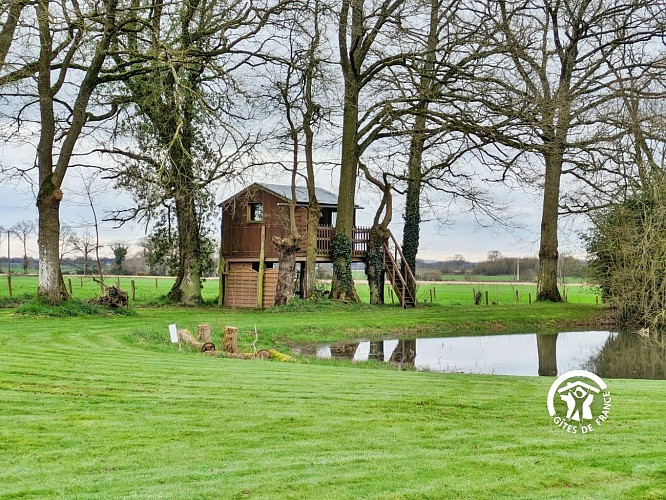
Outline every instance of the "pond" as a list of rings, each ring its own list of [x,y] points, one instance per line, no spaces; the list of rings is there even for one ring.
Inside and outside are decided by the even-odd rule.
[[[563,332],[552,334],[515,334],[429,338],[366,340],[343,343],[300,345],[292,349],[294,354],[320,358],[347,359],[358,361],[376,360],[393,364],[399,367],[440,372],[532,376],[540,375],[552,376],[576,369],[590,370],[603,378],[629,378],[666,379],[666,343],[639,337],[635,334],[603,331],[587,331],[583,332]]]

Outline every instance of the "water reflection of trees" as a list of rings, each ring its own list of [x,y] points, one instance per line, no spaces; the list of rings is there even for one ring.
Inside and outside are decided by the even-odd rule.
[[[557,367],[556,345],[558,336],[556,332],[555,334],[540,334],[536,335],[538,355],[538,376],[556,376],[558,372]]]
[[[369,341],[368,360],[387,361],[400,366],[411,367],[415,365],[416,353],[416,339],[400,339],[390,352],[386,352],[386,345],[385,341]],[[357,342],[353,343],[336,343],[330,345],[330,354],[332,359],[347,359],[351,360],[355,358],[360,345],[360,343]]]
[[[401,366],[403,365],[414,366],[416,357],[416,339],[409,339],[407,340],[399,340],[398,344],[392,353],[390,359],[390,361]]]
[[[649,338],[642,338],[634,334],[626,333],[610,335],[601,350],[586,362],[585,369],[593,372],[602,377],[617,378],[666,379],[666,341]]]

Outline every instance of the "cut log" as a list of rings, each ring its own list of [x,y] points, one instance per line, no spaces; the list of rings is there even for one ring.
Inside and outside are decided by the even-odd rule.
[[[212,339],[211,335],[212,329],[210,324],[198,324],[198,339],[202,342],[207,343],[211,343]]]
[[[238,352],[237,343],[237,338],[238,328],[234,327],[225,326],[224,330],[223,341],[222,343],[224,352],[229,353],[235,354]]]
[[[189,344],[196,347],[197,349],[201,349],[204,345],[198,341],[187,329],[179,329],[178,332],[179,337],[182,342]]]

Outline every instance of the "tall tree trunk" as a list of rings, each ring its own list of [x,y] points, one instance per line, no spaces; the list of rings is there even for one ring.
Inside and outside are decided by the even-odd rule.
[[[304,100],[306,108],[303,118],[303,130],[305,141],[304,151],[306,163],[306,182],[309,198],[307,217],[305,275],[303,281],[303,298],[310,298],[315,294],[317,281],[316,270],[317,244],[318,227],[321,215],[320,206],[316,194],[314,163],[314,132],[312,126],[316,122],[319,106],[314,100],[313,93],[313,85],[315,80],[317,66],[319,62],[317,55],[317,50],[320,44],[321,32],[319,23],[320,19],[320,0],[315,0],[313,7],[313,37],[309,46],[308,55],[308,62],[305,73]]]
[[[0,30],[0,68],[2,68],[11,45],[15,41],[14,36],[22,10],[30,2],[27,0],[8,0],[2,2],[9,6],[5,22]]]
[[[332,242],[333,279],[331,289],[331,298],[338,300],[358,302],[358,297],[354,284],[351,268],[353,241],[354,207],[356,180],[358,165],[358,104],[361,87],[360,67],[364,59],[360,46],[365,32],[363,9],[363,0],[342,0],[338,32],[341,63],[344,80],[344,95],[341,149],[341,161],[336,228],[336,233]],[[347,46],[347,35],[353,40],[351,46]],[[351,27],[348,21],[351,12]],[[346,32],[350,26],[350,33]]]
[[[426,137],[427,114],[430,102],[433,97],[433,86],[437,84],[434,78],[437,46],[439,42],[440,17],[439,8],[441,3],[437,0],[430,0],[429,32],[426,44],[425,59],[419,77],[419,98],[410,143],[410,148],[403,234],[402,248],[406,263],[415,275],[416,271],[416,259],[419,245],[421,216],[420,211],[420,201],[423,178],[422,163]],[[410,281],[408,284],[414,297],[416,293],[416,284]],[[408,276],[403,265],[402,276]]]
[[[374,305],[379,305],[384,303],[384,294],[385,276],[383,262],[383,244],[388,238],[388,233],[385,227],[375,224],[370,230],[370,234],[367,254],[366,259],[366,272],[370,294],[370,303]]]
[[[334,272],[331,293],[332,299],[358,301],[358,297],[352,276],[351,265],[354,216],[354,202],[358,164],[356,136],[357,130],[359,88],[354,82],[346,82],[342,140],[341,163],[336,226],[336,233],[332,243],[333,249],[332,259]]]
[[[419,114],[416,118],[410,144],[409,171],[405,207],[402,248],[406,263],[411,269],[416,274],[416,261],[420,237],[420,224],[421,220],[420,209],[420,201],[422,182],[422,159],[425,140],[425,135],[423,131],[425,127],[425,114]],[[405,270],[402,269],[403,276],[406,276]],[[416,290],[412,290],[413,295]]]
[[[296,254],[300,249],[300,237],[294,234],[290,234],[284,238],[276,237],[273,238],[273,244],[280,254],[280,261],[275,299],[275,305],[285,305],[293,298],[295,291]]]
[[[37,199],[38,217],[38,239],[39,261],[38,295],[52,304],[58,304],[69,298],[61,270],[60,263],[59,239],[60,229],[59,213],[60,201],[54,193],[53,183],[47,182],[42,183]]]
[[[545,157],[546,162],[544,192],[542,211],[539,258],[539,270],[537,292],[537,300],[544,301],[561,302],[562,298],[559,291],[557,281],[558,259],[558,224],[562,154],[558,152],[548,152]]]
[[[175,282],[167,296],[167,300],[187,305],[196,305],[202,303],[201,286],[201,280],[199,264],[200,240],[199,227],[195,204],[193,196],[187,195],[188,189],[183,189],[184,193],[179,193],[175,196],[175,200],[179,242],[179,269]]]
[[[38,3],[37,16],[39,25],[41,42],[39,60],[38,87],[40,106],[40,119],[41,123],[40,138],[37,149],[37,157],[39,177],[39,191],[37,196],[38,224],[39,276],[38,295],[53,304],[57,304],[69,298],[61,271],[59,244],[60,229],[59,212],[61,193],[59,180],[54,179],[53,146],[55,135],[55,115],[53,107],[53,96],[51,88],[51,74],[52,40],[50,26],[49,3]]]

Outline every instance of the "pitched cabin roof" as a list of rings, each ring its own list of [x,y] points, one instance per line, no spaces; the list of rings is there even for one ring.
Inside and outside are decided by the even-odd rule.
[[[286,202],[290,201],[292,196],[291,191],[291,185],[287,185],[264,183],[255,183],[235,194],[218,205],[223,206],[229,203],[239,196],[257,189],[261,189],[281,198]],[[322,188],[316,187],[315,192],[318,201],[321,206],[337,207],[338,196]],[[296,186],[296,205],[308,205],[309,201],[309,197],[307,187],[303,186]],[[354,208],[362,208],[356,204]]]

